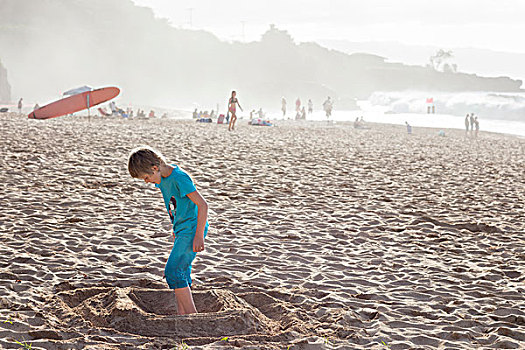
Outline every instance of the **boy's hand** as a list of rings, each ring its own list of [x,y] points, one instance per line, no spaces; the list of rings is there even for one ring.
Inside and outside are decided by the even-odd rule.
[[[203,237],[199,235],[195,235],[193,242],[193,251],[195,252],[199,252],[203,251],[205,247],[204,244],[204,239]]]

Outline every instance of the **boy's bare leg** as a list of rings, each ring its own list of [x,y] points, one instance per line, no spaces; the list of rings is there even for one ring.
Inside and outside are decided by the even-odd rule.
[[[180,315],[184,315],[185,313],[184,307],[182,303],[179,301],[179,297],[178,299],[175,293],[175,297],[177,304],[177,314]]]
[[[197,312],[192,296],[190,287],[174,289],[176,298],[177,299],[178,313],[180,315],[184,315],[188,314],[197,313]]]

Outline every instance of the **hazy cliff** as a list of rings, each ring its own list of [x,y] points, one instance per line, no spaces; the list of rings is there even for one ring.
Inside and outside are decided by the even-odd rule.
[[[11,88],[8,82],[7,77],[7,72],[6,68],[2,66],[2,62],[0,60],[0,103],[7,103],[11,101]]]
[[[290,102],[299,97],[306,99],[311,98],[318,103],[328,95],[338,99],[340,107],[351,104],[354,98],[365,98],[375,91],[413,89],[448,91],[482,90],[493,91],[518,91],[522,81],[505,78],[483,78],[473,75],[440,73],[424,67],[387,63],[379,56],[363,54],[350,55],[325,48],[313,43],[296,44],[286,32],[273,28],[263,35],[260,41],[248,43],[223,43],[210,33],[173,28],[164,20],[154,18],[151,9],[136,6],[129,0],[1,0],[0,5],[0,51],[10,70],[10,78],[15,95],[42,100],[54,98],[66,89],[85,84],[94,86],[117,85],[123,89],[122,99],[136,103],[178,106],[188,106],[195,102],[203,104],[225,103],[231,89],[237,89],[247,107],[261,106],[279,108],[281,96],[286,96]]]

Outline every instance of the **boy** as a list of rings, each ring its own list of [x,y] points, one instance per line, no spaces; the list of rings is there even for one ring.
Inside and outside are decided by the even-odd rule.
[[[148,147],[140,147],[131,152],[128,162],[128,169],[131,176],[143,180],[147,183],[154,183],[156,187],[160,189],[173,226],[174,244],[164,271],[167,282],[170,288],[174,290],[177,301],[178,315],[197,313],[191,292],[191,265],[197,253],[204,250],[204,239],[207,235],[208,227],[207,218],[208,206],[205,200],[196,189],[192,180],[189,175],[176,165],[168,165],[161,154]]]

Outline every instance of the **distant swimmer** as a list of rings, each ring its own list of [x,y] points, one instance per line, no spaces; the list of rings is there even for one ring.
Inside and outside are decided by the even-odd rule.
[[[229,98],[228,106],[228,110],[231,114],[231,117],[229,123],[228,131],[230,131],[234,130],[236,119],[237,121],[236,110],[236,105],[238,105],[242,112],[243,110],[236,97],[236,91],[232,91],[232,94],[230,100]]]
[[[283,118],[286,114],[286,107],[287,103],[285,98],[283,96],[282,98],[282,105],[281,109],[283,114]]]
[[[465,118],[465,124],[466,132],[466,136],[468,136],[469,128],[469,114],[467,114]]]
[[[311,99],[309,99],[308,102],[308,114],[314,113],[313,112],[313,103]]]

